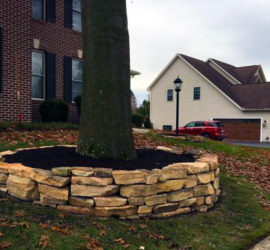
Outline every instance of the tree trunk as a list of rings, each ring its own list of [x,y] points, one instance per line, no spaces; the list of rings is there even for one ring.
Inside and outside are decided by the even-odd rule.
[[[83,0],[83,33],[84,55],[84,80],[82,96],[81,116],[77,152],[81,154],[97,158],[104,157],[119,159],[131,160],[136,158],[131,126],[131,105],[130,82],[130,68],[129,37],[127,25],[127,19],[126,0]]]

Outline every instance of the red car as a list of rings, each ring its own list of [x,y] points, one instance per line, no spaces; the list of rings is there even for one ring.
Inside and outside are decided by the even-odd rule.
[[[189,123],[183,127],[180,127],[179,129],[179,133],[182,134],[199,135],[216,140],[223,140],[227,136],[225,131],[224,126],[220,121],[195,121]]]

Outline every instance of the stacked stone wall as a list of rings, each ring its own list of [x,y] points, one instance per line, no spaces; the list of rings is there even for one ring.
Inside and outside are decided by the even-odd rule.
[[[63,211],[102,217],[116,216],[125,219],[134,219],[142,217],[161,218],[193,212],[193,211],[204,212],[213,207],[220,197],[218,159],[216,155],[203,154],[193,163],[175,163],[167,166],[161,169],[155,169],[151,171],[145,170],[114,170],[106,168],[74,167],[68,167],[54,168],[51,170],[36,169],[19,164],[10,164],[0,161],[0,192],[8,193],[11,196],[40,205],[53,207]],[[4,155],[16,153],[9,151],[0,153],[3,161]]]

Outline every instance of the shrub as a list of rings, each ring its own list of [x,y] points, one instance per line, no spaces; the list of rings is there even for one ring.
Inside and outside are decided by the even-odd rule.
[[[143,117],[141,115],[137,114],[132,114],[132,124],[133,124],[137,127],[142,127],[143,121]]]
[[[76,96],[74,99],[74,101],[76,104],[78,114],[81,115],[81,96]]]
[[[144,127],[150,129],[154,128],[153,127],[153,124],[151,122],[149,117],[146,117],[145,121],[144,122]]]
[[[69,106],[68,105],[65,101],[57,99],[51,99],[53,100],[49,100],[43,101],[40,107],[40,113],[42,117],[42,121],[45,122],[64,122],[68,121],[69,110]]]

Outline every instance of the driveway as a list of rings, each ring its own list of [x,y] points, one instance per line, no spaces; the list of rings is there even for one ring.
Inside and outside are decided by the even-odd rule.
[[[229,143],[236,145],[248,146],[253,147],[266,148],[270,148],[270,143],[262,142],[261,143],[257,142],[246,142],[226,141]]]

